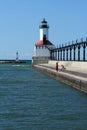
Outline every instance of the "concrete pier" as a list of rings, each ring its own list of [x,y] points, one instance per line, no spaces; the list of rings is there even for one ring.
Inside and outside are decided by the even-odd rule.
[[[86,94],[87,92],[87,63],[85,62],[73,62],[69,61],[71,62],[67,61],[69,62],[63,61],[61,62],[60,60],[59,62],[57,61],[49,61],[49,63],[47,64],[42,64],[34,65],[33,67],[44,73],[49,74],[47,75],[51,76],[56,79],[75,88],[85,92]],[[59,66],[59,70],[58,73],[55,69],[55,66],[56,62],[58,62]],[[61,72],[61,65],[65,65],[63,66],[67,69],[63,69]]]

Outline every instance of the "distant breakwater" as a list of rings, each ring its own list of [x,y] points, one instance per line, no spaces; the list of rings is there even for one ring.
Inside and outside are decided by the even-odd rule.
[[[60,81],[64,83],[70,85],[68,86],[72,86],[72,87],[81,91],[85,91],[83,92],[87,93],[87,81],[85,81],[82,79],[76,78],[75,76],[69,75],[68,74],[66,75],[67,74],[57,72],[53,70],[52,69],[37,65],[34,65],[33,67],[38,70],[46,74],[47,74],[52,77],[55,78],[55,79]]]
[[[13,60],[0,60],[0,63],[25,63],[25,61],[23,60],[17,60],[19,61]]]

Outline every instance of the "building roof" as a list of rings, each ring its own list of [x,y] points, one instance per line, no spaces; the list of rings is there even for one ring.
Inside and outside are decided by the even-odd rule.
[[[34,45],[38,46],[45,45],[50,45],[48,46],[53,45],[49,40],[47,40],[43,41],[45,40],[40,40]]]
[[[43,21],[42,21],[40,26],[38,27],[41,28],[49,28],[49,27],[46,20],[44,18]]]
[[[45,17],[42,22],[43,23],[47,23],[47,20],[46,22]]]

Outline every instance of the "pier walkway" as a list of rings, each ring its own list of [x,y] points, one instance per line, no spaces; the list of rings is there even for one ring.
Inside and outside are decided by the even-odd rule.
[[[84,69],[82,70],[83,69],[71,68],[72,69],[68,68],[61,70],[61,67],[59,67],[58,73],[64,73],[62,74],[66,73],[65,74],[77,76],[80,80],[81,79],[87,80],[87,70]],[[44,68],[52,69],[55,73],[56,71],[55,66],[50,65],[52,66],[48,65],[50,64],[40,64],[39,66],[46,67]]]
[[[57,71],[56,72],[55,65],[49,64],[40,64],[38,65],[34,65],[34,67],[44,72],[45,73],[50,74],[48,75],[52,76],[57,79],[63,81],[61,82],[65,82],[65,83],[70,85],[74,87],[75,88],[79,89],[86,92],[87,94],[87,69],[85,68],[82,69],[81,67],[81,69],[76,67],[77,68],[73,67],[66,67],[66,69],[63,69],[61,72],[61,66],[59,66],[59,70]]]

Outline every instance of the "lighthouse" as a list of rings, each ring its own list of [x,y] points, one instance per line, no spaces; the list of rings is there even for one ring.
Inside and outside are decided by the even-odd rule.
[[[34,47],[34,52],[33,61],[35,64],[48,62],[49,58],[50,60],[50,54],[51,56],[50,51],[51,49],[55,48],[55,47],[52,42],[49,41],[49,35],[48,37],[49,33],[49,27],[48,22],[44,19],[43,19],[40,24],[39,27],[40,36],[40,40],[37,42],[36,43]]]
[[[18,50],[16,53],[16,61],[19,61]]]
[[[43,39],[45,36],[48,41],[48,31],[49,27],[46,20],[44,18],[43,21],[42,20],[40,27],[39,25],[40,31],[40,40],[44,40]]]

